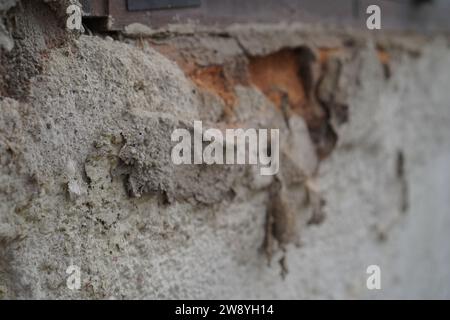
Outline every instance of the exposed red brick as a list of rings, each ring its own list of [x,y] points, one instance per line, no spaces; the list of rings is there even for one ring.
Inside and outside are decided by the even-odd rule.
[[[221,97],[227,106],[234,106],[236,99],[234,92],[234,84],[233,80],[226,76],[223,66],[215,65],[196,69],[188,75],[197,86]]]
[[[300,67],[298,54],[293,50],[286,49],[266,56],[254,57],[250,58],[249,69],[250,81],[264,93],[277,107],[281,106],[283,95],[287,95],[289,103],[293,109],[302,108],[306,102],[304,88],[299,77],[298,71]]]

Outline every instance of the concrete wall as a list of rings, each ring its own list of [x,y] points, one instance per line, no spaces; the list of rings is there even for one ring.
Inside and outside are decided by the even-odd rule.
[[[15,26],[4,22],[5,36],[1,51],[0,86],[0,298],[237,298],[345,298],[450,298],[450,89],[450,49],[447,35],[430,35],[341,32],[303,25],[265,25],[233,26],[223,30],[203,30],[194,26],[176,27],[164,36],[144,36],[136,25],[123,34],[89,36],[69,34],[62,27],[58,7],[24,0],[18,9],[0,1],[4,21],[15,16]],[[277,177],[261,177],[257,168],[248,165],[176,166],[170,161],[171,131],[180,127],[191,129],[194,120],[202,120],[206,127],[280,128],[281,164]],[[381,267],[382,290],[366,289],[366,268],[373,263]],[[66,284],[70,264],[81,267],[81,290],[70,290]]]

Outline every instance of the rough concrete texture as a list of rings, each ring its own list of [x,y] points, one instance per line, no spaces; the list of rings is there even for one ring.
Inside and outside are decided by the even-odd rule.
[[[12,47],[0,52],[2,60],[0,85],[0,298],[308,298],[450,298],[450,246],[450,167],[450,47],[445,37],[336,33],[299,26],[234,26],[219,36],[213,32],[173,33],[166,37],[135,38],[67,35],[60,25],[58,10],[40,2],[22,1],[20,12],[14,11],[18,24],[8,34],[20,33]],[[202,120],[207,127],[280,128],[281,164],[277,177],[262,177],[254,166],[174,166],[170,159],[172,129],[183,127],[192,130],[193,120]],[[382,269],[382,290],[368,291],[366,268],[375,263]],[[66,268],[71,265],[81,266],[81,290],[68,290]],[[11,1],[1,1],[0,6],[6,12]]]

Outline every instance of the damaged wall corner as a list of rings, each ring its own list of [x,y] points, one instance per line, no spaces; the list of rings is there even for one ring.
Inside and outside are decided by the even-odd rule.
[[[141,298],[198,299],[433,298],[448,298],[450,252],[448,247],[450,220],[448,191],[450,187],[450,91],[450,60],[449,37],[436,31],[432,37],[417,32],[405,33],[392,31],[376,34],[359,30],[331,30],[324,25],[289,23],[238,24],[216,27],[201,25],[172,25],[145,33],[138,27],[104,31],[86,28],[86,34],[73,33],[64,28],[64,6],[70,2],[0,0],[0,283],[0,299],[137,299]],[[280,129],[280,171],[274,176],[261,176],[257,165],[175,165],[171,159],[171,133],[178,127],[194,134],[194,121],[203,121],[204,128],[231,129]],[[366,290],[366,267],[375,263],[383,269],[383,292]],[[67,285],[67,268],[72,265],[81,267],[81,289],[72,291]]]

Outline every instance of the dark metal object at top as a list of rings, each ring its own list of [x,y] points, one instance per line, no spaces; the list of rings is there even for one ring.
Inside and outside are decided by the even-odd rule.
[[[132,23],[141,23],[156,29],[172,23],[197,23],[202,25],[225,26],[235,23],[264,23],[295,22],[331,25],[337,27],[351,27],[359,29],[366,29],[367,7],[372,4],[379,5],[382,13],[381,17],[383,30],[450,31],[450,20],[447,16],[450,12],[450,1],[443,0],[278,0],[81,0],[86,21],[90,22],[98,30],[109,31],[122,30],[126,26]],[[417,5],[419,1],[423,5]]]
[[[196,7],[200,6],[201,2],[200,0],[127,0],[127,7],[129,11],[153,10],[164,9],[184,8],[191,7]]]

